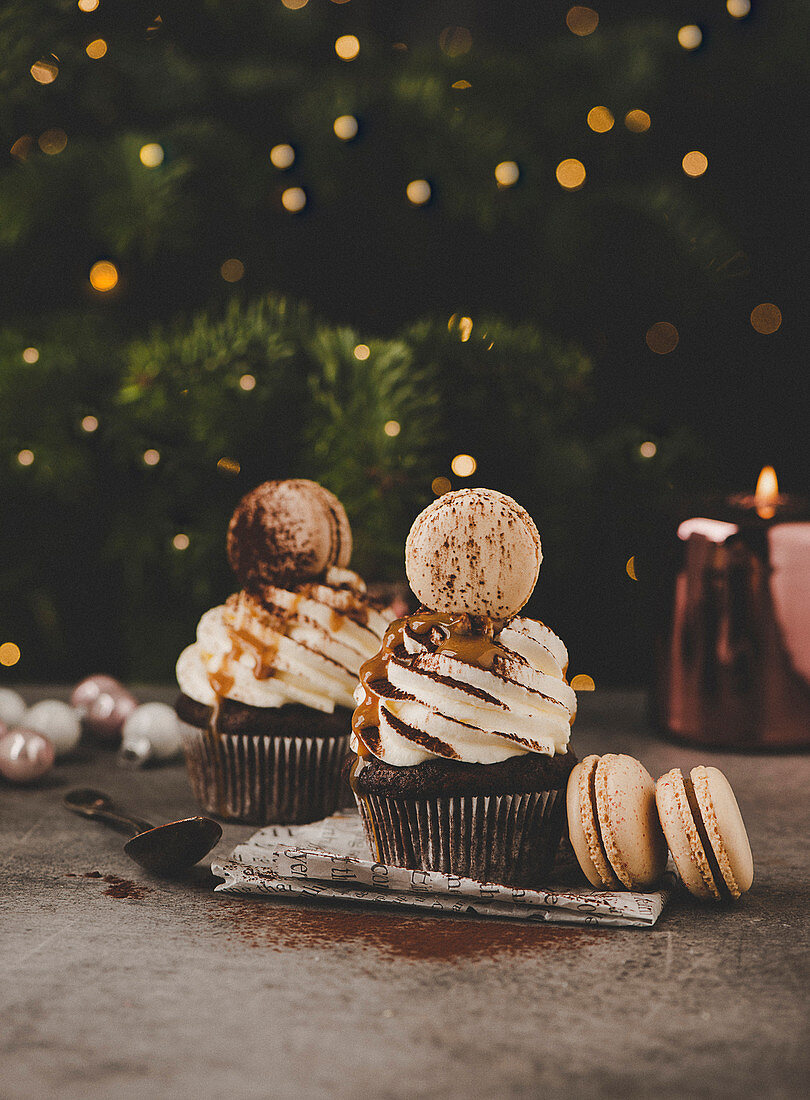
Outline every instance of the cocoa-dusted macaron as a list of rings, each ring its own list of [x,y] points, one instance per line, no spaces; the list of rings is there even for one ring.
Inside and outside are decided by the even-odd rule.
[[[678,767],[660,777],[656,785],[656,800],[662,826],[679,874],[685,886],[697,898],[708,901],[729,901],[738,899],[753,883],[753,861],[746,829],[733,791],[725,775],[715,767],[696,766],[686,778]]]
[[[264,585],[288,586],[309,581],[322,575],[329,566],[346,567],[350,561],[352,549],[351,529],[343,506],[333,494],[317,483],[306,479],[268,480],[246,494],[237,506],[229,525],[227,540],[227,551],[229,562],[243,588],[249,591],[258,591]]]
[[[667,847],[656,809],[654,780],[638,760],[624,754],[589,755],[571,771],[567,791],[567,806],[570,840],[581,868],[591,884],[598,888],[621,889],[643,889],[656,885],[666,867]]]
[[[540,537],[534,522],[526,510],[509,496],[494,490],[475,487],[444,494],[425,509],[415,520],[406,541],[405,552],[406,571],[411,588],[424,606],[435,611],[487,616],[495,620],[507,620],[518,614],[534,590],[543,556]]]

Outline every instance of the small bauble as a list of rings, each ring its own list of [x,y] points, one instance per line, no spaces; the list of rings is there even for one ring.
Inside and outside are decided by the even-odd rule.
[[[240,502],[230,522],[227,540],[228,559],[243,589],[260,592],[265,585],[286,587],[311,580],[321,575],[331,566],[343,568],[349,564],[352,547],[351,531],[344,508],[334,495],[315,482],[303,478],[266,482],[249,492]]]
[[[78,712],[68,704],[57,700],[43,700],[28,708],[23,718],[23,723],[27,729],[36,731],[46,737],[53,746],[57,757],[68,755],[77,747],[81,736],[81,724]]]
[[[85,728],[98,739],[107,742],[117,742],[120,738],[123,725],[125,721],[138,705],[134,696],[118,681],[107,675],[97,674],[86,678],[77,685],[71,696],[71,703],[81,716]]]
[[[21,784],[33,782],[51,769],[55,758],[54,748],[48,739],[37,731],[19,728],[0,737],[0,774],[9,781]]]
[[[422,604],[431,610],[446,613],[467,613],[499,620],[508,620],[520,611],[531,595],[539,574],[542,552],[538,531],[529,514],[511,498],[494,490],[475,487],[445,494],[428,506],[414,521],[406,542],[405,559],[407,576],[412,589]]]
[[[26,705],[21,695],[12,689],[8,688],[0,688],[0,721],[4,722],[7,727],[12,728],[19,723],[26,709]]]
[[[138,706],[126,720],[123,727],[120,756],[123,763],[138,766],[145,763],[171,759],[178,754],[181,748],[181,723],[173,708],[163,703],[152,702]]]

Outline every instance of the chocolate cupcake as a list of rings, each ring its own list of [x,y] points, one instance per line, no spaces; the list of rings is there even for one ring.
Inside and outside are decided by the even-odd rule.
[[[349,742],[352,695],[360,665],[378,648],[388,619],[370,606],[362,579],[347,567],[351,553],[351,530],[339,500],[315,482],[299,480],[266,482],[243,497],[231,521],[228,536],[228,558],[243,588],[221,605],[206,612],[199,623],[196,642],[182,652],[176,666],[181,693],[175,708],[186,724],[184,748],[191,784],[202,809],[221,818],[259,824],[308,822],[331,814],[341,801],[343,767]]]
[[[411,587],[424,606],[419,612],[390,624],[379,652],[362,666],[353,721],[351,781],[373,856],[381,862],[518,886],[539,886],[551,871],[565,825],[566,785],[576,759],[569,747],[570,728],[576,712],[576,696],[566,680],[567,652],[561,640],[542,623],[517,616],[535,586],[542,557],[539,535],[531,518],[516,502],[493,490],[475,489],[446,494],[417,517],[406,544],[406,566]]]

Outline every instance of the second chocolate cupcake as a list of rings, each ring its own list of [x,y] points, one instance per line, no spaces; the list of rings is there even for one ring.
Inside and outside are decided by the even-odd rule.
[[[539,886],[551,870],[564,828],[566,782],[576,760],[568,745],[577,700],[565,677],[568,659],[564,643],[542,623],[517,615],[534,588],[542,556],[538,533],[530,515],[510,498],[491,490],[475,489],[446,494],[417,517],[406,544],[406,567],[411,585],[424,609],[389,626],[379,653],[362,666],[353,723],[351,782],[375,860],[515,886]]]

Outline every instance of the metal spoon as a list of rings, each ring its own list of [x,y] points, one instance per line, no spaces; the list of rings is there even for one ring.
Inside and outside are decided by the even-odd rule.
[[[222,834],[222,828],[215,820],[205,817],[194,817],[169,823],[156,827],[144,820],[134,817],[123,811],[104,793],[90,789],[75,789],[64,796],[64,804],[67,809],[82,816],[100,821],[112,828],[131,837],[123,848],[127,855],[149,871],[162,875],[170,875],[193,866],[215,846]]]

